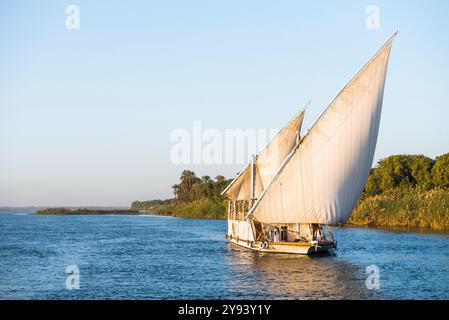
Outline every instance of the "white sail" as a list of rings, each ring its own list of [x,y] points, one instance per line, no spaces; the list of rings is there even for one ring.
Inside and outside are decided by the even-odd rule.
[[[280,169],[247,215],[253,219],[266,223],[311,223],[334,224],[347,221],[365,185],[373,160],[379,127],[386,74],[393,36],[342,90],[315,123],[301,142],[289,155]]]
[[[252,176],[251,170],[251,166],[249,163],[244,169],[222,193],[227,195],[228,199],[233,200],[251,200]],[[259,175],[256,170],[255,183],[255,194],[256,196],[261,194],[263,190],[263,185]]]
[[[288,154],[292,151],[295,146],[297,137],[297,132],[300,131],[305,111],[303,110],[294,117],[273,139],[259,154],[256,161],[255,180],[255,197],[257,198],[269,184]],[[252,169],[249,163],[244,169],[231,183],[222,193],[227,195],[230,200],[251,200]]]

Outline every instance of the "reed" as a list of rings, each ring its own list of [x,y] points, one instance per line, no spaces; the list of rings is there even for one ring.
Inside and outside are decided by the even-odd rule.
[[[368,196],[364,195],[359,200],[348,223],[353,225],[376,226],[405,227],[430,228],[437,230],[449,229],[449,190],[445,189],[438,189],[424,190],[411,188],[409,189],[395,189],[378,195]]]
[[[176,205],[173,209],[173,216],[183,217],[202,218],[222,219],[226,218],[226,205],[224,201],[216,201],[209,199],[204,198],[204,199],[195,200],[191,202],[185,203],[180,203]]]

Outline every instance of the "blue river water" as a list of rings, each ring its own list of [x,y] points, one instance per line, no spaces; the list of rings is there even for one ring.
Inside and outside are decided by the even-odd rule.
[[[282,254],[272,255],[248,251],[228,243],[224,238],[227,221],[217,220],[189,219],[158,216],[40,216],[25,212],[0,212],[0,299],[449,299],[449,234],[422,233],[369,228],[333,228],[339,248],[331,254],[308,257]],[[79,290],[66,285],[69,274],[65,268],[74,265],[79,269]],[[372,269],[379,272],[371,275]]]

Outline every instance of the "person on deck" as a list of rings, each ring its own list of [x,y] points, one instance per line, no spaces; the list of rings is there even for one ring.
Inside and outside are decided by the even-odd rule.
[[[279,229],[276,227],[274,231],[274,242],[279,242]]]
[[[317,240],[318,231],[319,229],[317,224],[312,224],[312,240]]]

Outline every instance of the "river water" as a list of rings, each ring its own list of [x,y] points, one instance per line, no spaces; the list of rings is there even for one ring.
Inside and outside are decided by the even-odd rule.
[[[191,219],[157,216],[40,216],[27,212],[1,212],[0,217],[0,299],[370,299],[449,299],[449,234],[422,233],[369,228],[333,228],[339,249],[330,254],[317,256],[271,255],[249,251],[230,244],[224,238],[227,221],[217,220]],[[68,265],[79,270],[79,289],[72,289],[78,278],[66,273]]]

